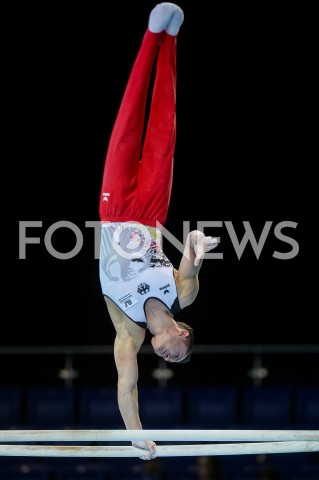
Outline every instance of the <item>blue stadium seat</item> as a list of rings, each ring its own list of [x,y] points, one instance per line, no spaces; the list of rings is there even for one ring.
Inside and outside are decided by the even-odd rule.
[[[79,423],[82,428],[96,428],[113,429],[117,428],[121,429],[126,428],[120,414],[117,399],[117,389],[112,387],[109,388],[84,388],[79,390]]]
[[[244,479],[253,477],[256,480],[260,465],[257,461],[257,455],[227,455],[225,456],[220,456],[219,461],[223,473],[226,479],[231,479],[236,478],[237,479],[244,478]]]
[[[311,462],[311,452],[299,452],[295,453],[270,454],[266,455],[266,464],[271,467],[275,469],[285,480],[288,480],[296,475],[306,466]]]
[[[160,459],[160,461],[163,471],[168,475],[174,479],[175,479],[179,476],[183,475],[188,476],[193,475],[196,471],[196,457],[188,456],[178,456],[176,457],[164,457]],[[182,442],[178,442],[179,445]]]
[[[27,398],[27,426],[30,428],[34,427],[49,428],[62,428],[73,427],[75,415],[74,391],[62,388],[42,388],[32,388],[28,391]]]
[[[318,472],[313,472],[315,473],[300,473],[294,474],[291,476],[286,477],[285,480],[318,480]]]
[[[319,387],[308,387],[297,387],[295,393],[295,425],[297,428],[312,429],[319,429]]]
[[[51,480],[51,473],[48,467],[45,465],[35,463],[23,462],[20,457],[19,460],[15,459],[15,463],[7,466],[2,466],[0,472],[0,476],[1,480]]]
[[[255,473],[240,473],[236,474],[236,473],[231,476],[231,480],[256,480],[256,478],[258,478]]]
[[[164,388],[154,387],[139,387],[139,411],[142,423],[144,428],[157,428],[168,429],[179,428],[183,423],[183,387],[168,387]]]
[[[288,428],[292,422],[292,388],[288,387],[248,387],[244,388],[242,398],[241,421],[241,427],[249,429],[250,428],[257,429],[261,428],[272,429]]]
[[[187,397],[187,422],[188,428],[218,429],[227,428],[235,428],[237,423],[237,397],[238,395],[237,388],[232,386],[224,386],[214,387],[199,386],[189,389]]]
[[[21,415],[21,402],[22,394],[20,388],[0,388],[0,427],[4,429],[14,428],[15,427],[20,426],[22,420]]]
[[[106,468],[106,480],[123,480],[123,478],[132,476],[134,474],[142,471],[144,463],[145,463],[138,458],[130,457],[125,458],[117,457],[108,457],[106,458],[100,457],[94,459],[94,463],[98,465],[101,464]],[[130,443],[125,442],[126,447]],[[111,442],[113,446],[116,442]]]
[[[96,465],[94,464],[79,463],[75,465],[65,465],[56,469],[53,476],[54,480],[105,480],[108,478],[107,473],[107,468],[105,465],[99,464]]]
[[[314,476],[316,475],[317,479],[319,478],[319,462],[315,462],[309,461],[308,463],[303,466],[300,470],[300,472],[306,475],[306,474]]]

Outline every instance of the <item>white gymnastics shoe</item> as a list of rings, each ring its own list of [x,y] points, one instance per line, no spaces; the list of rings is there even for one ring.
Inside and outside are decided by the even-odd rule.
[[[165,30],[168,34],[173,35],[177,35],[180,27],[184,19],[184,15],[182,9],[173,3],[167,2],[162,2],[164,3],[157,4],[151,12],[149,17],[149,21],[148,26],[149,30],[154,33],[158,33]]]

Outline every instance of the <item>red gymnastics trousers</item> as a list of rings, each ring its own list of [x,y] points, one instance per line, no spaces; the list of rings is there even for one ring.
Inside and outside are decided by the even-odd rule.
[[[149,226],[164,225],[168,211],[172,185],[174,152],[176,137],[176,36],[169,35],[165,32],[153,33],[147,30],[132,69],[110,139],[105,162],[99,210],[101,222],[118,222],[135,221]],[[154,65],[155,66],[154,81],[148,120],[143,141],[143,136],[146,113],[146,105]]]

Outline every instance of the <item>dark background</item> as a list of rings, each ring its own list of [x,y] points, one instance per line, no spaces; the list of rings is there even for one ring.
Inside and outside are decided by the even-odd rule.
[[[249,244],[239,261],[225,228],[207,229],[207,233],[222,237],[217,251],[224,253],[224,260],[207,260],[200,273],[200,292],[195,303],[177,317],[193,326],[196,344],[301,343],[318,343],[316,297],[317,292],[315,235],[317,214],[315,197],[316,185],[314,142],[314,82],[313,33],[310,13],[294,10],[292,4],[284,12],[273,6],[211,5],[209,10],[198,1],[179,1],[186,17],[178,38],[177,131],[173,192],[166,228],[182,242],[182,221],[190,220],[193,229],[198,221],[232,221],[240,240],[244,232],[242,221],[249,221],[258,240],[266,220],[273,223],[259,260]],[[5,197],[3,203],[3,280],[1,345],[101,345],[114,343],[114,331],[101,294],[98,274],[98,261],[94,258],[92,229],[85,228],[85,221],[98,221],[98,206],[105,155],[114,120],[154,2],[107,2],[104,6],[76,4],[72,7],[56,3],[18,8],[7,17],[8,34],[5,41],[6,81],[5,99],[8,110],[5,123],[9,128],[2,180]],[[66,220],[77,225],[83,233],[84,243],[80,253],[70,261],[52,258],[44,247],[44,233],[53,223]],[[287,252],[292,247],[274,237],[274,226],[281,221],[297,222],[297,228],[282,231],[299,242],[299,254],[291,260],[278,260],[272,256],[274,251]],[[20,221],[43,221],[43,228],[27,229],[28,235],[40,237],[40,245],[27,245],[27,259],[19,259],[19,225]],[[62,252],[69,252],[75,244],[74,233],[62,228],[52,236],[53,247]],[[164,239],[165,250],[176,267],[181,254]]]

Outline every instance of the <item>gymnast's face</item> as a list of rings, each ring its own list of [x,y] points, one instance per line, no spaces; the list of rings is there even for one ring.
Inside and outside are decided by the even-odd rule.
[[[151,341],[154,351],[157,355],[161,357],[165,360],[169,362],[178,362],[184,359],[187,355],[188,346],[187,343],[187,338],[189,334],[187,330],[178,328],[175,332],[167,333],[167,332],[156,335],[152,337]]]

